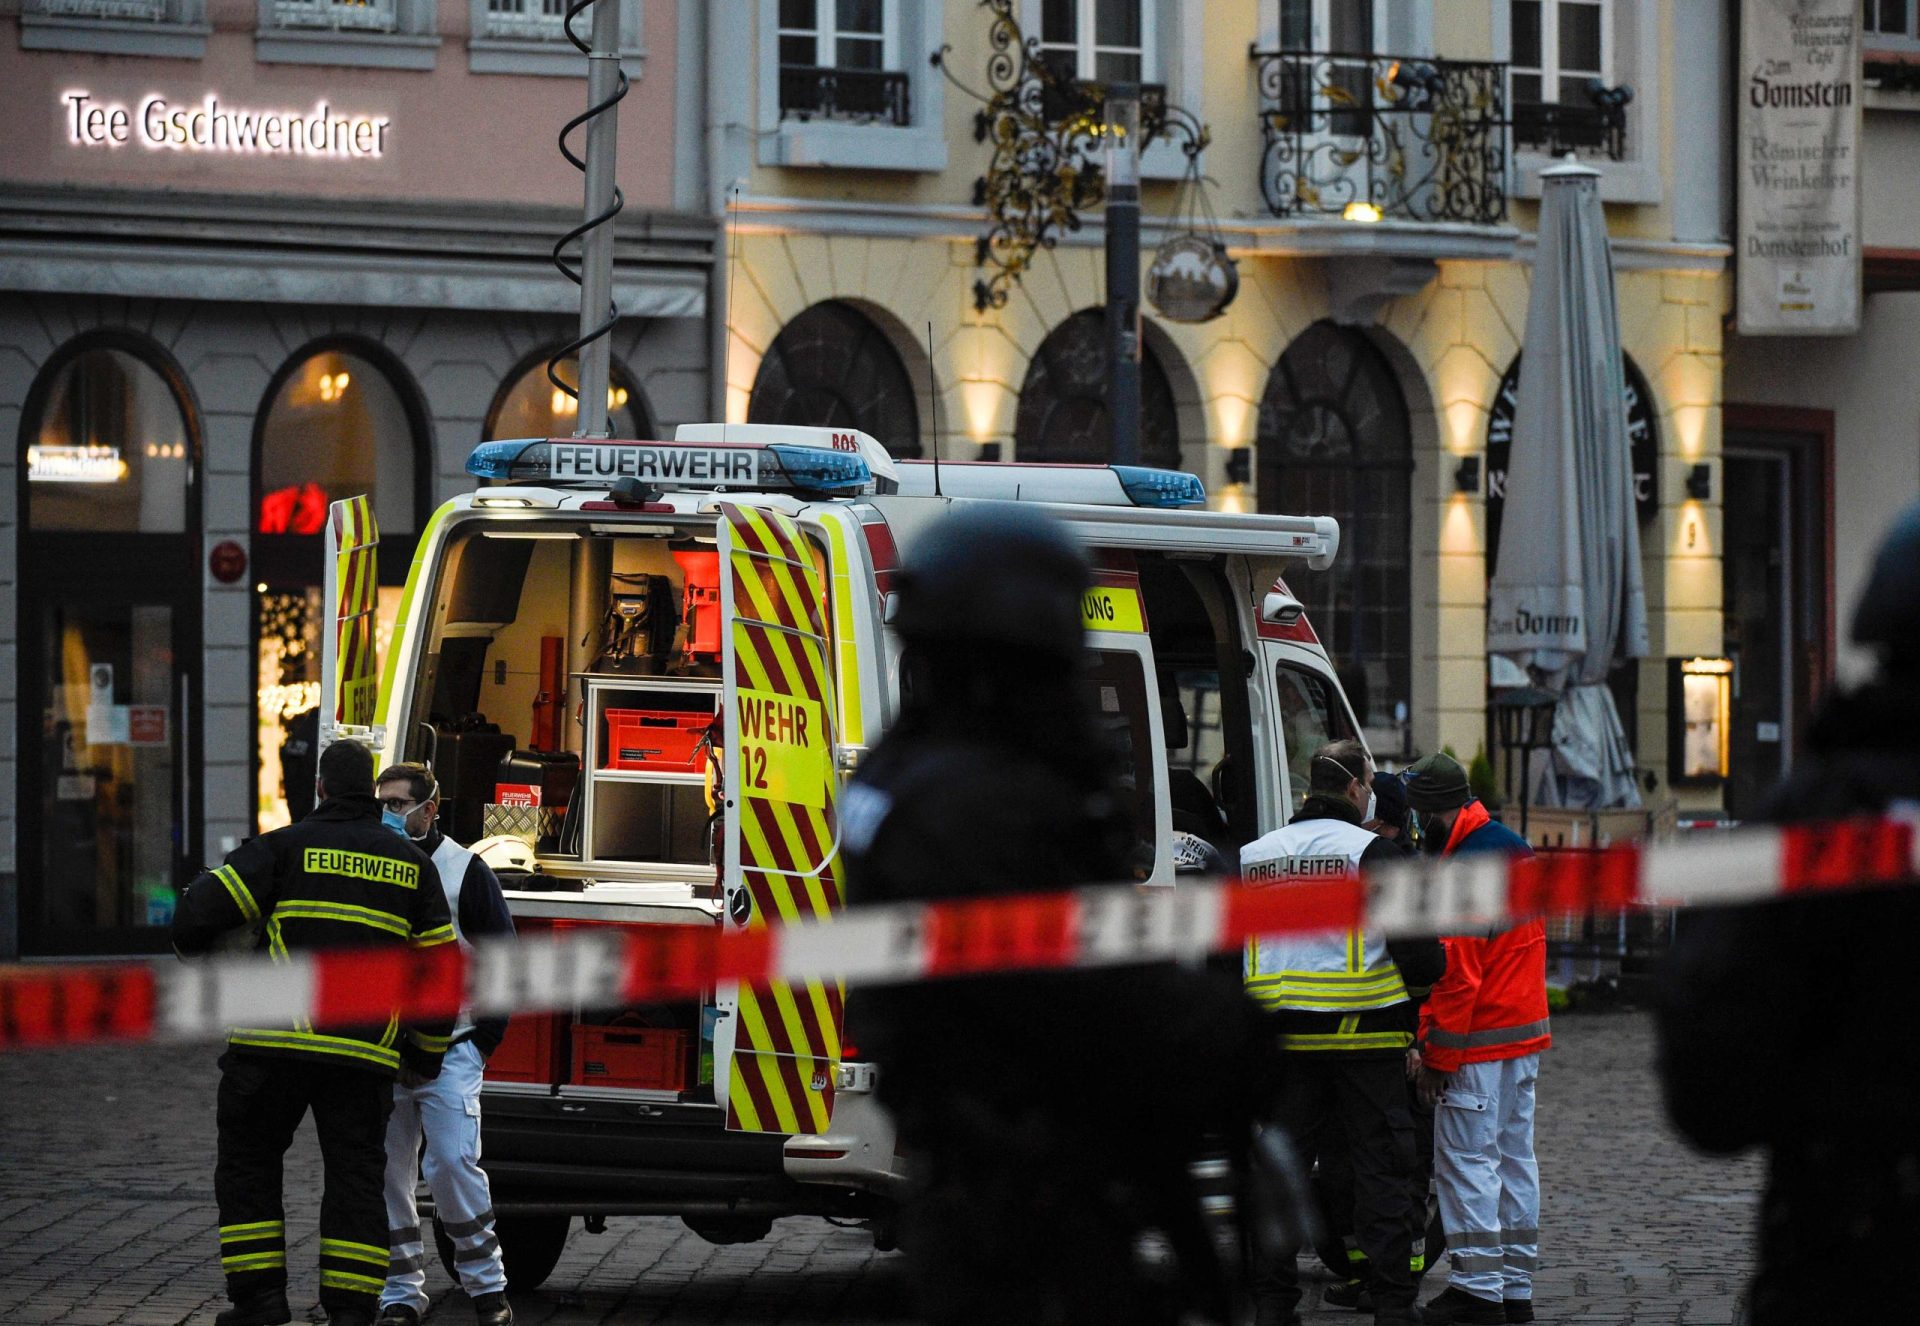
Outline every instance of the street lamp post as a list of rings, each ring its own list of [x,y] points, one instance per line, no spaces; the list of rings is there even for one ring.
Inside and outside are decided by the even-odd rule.
[[[1113,428],[1109,460],[1116,465],[1140,463],[1141,399],[1139,328],[1140,272],[1140,194],[1139,190],[1140,88],[1135,82],[1108,83],[1104,96],[1104,130],[1106,153],[1105,255],[1108,406]]]

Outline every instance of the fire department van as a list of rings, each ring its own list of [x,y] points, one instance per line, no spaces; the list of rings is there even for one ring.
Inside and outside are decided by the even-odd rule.
[[[845,781],[897,714],[898,644],[888,627],[897,565],[950,505],[985,500],[1032,503],[1064,520],[1091,551],[1097,582],[1085,600],[1088,700],[1123,760],[1141,887],[1174,885],[1176,834],[1207,839],[1225,854],[1281,823],[1305,796],[1305,762],[1316,746],[1359,732],[1325,653],[1281,576],[1293,562],[1326,569],[1340,538],[1331,518],[1212,512],[1194,475],[1135,467],[895,462],[872,437],[842,429],[697,425],[664,442],[543,439],[483,443],[466,466],[481,486],[441,507],[423,532],[376,680],[372,517],[364,498],[334,506],[328,564],[334,613],[325,658],[330,736],[356,731],[386,760],[430,760],[441,786],[443,828],[497,863],[519,931],[637,925],[757,926],[837,911],[844,901],[835,807]],[[546,1279],[577,1216],[596,1233],[610,1215],[675,1215],[716,1243],[759,1239],[777,1217],[808,1214],[869,1221],[882,1245],[903,1169],[857,1044],[858,992],[826,982],[713,988],[700,1002],[517,1017],[489,1064],[483,1098],[483,1154],[510,1276],[523,1289]]]

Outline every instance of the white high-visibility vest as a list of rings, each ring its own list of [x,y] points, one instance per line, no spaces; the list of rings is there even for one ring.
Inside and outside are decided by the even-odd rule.
[[[1256,937],[1248,941],[1244,962],[1244,983],[1250,996],[1265,1008],[1327,1013],[1352,1013],[1391,1006],[1409,999],[1405,985],[1378,932],[1354,931]],[[1241,874],[1248,883],[1281,887],[1357,876],[1361,856],[1375,840],[1374,833],[1335,817],[1295,822],[1260,838],[1241,849]]]
[[[443,833],[441,843],[431,855],[446,897],[456,939],[464,951],[472,952],[472,945],[461,930],[459,918],[461,889],[470,864],[475,854]],[[462,1007],[451,1035],[457,1037],[472,1030],[474,1025],[470,1010]]]

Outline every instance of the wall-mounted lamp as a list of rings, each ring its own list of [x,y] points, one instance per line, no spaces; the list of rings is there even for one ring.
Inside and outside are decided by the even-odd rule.
[[[1471,454],[1462,458],[1454,473],[1454,478],[1457,491],[1464,494],[1471,494],[1479,489],[1481,457],[1477,454]]]
[[[1356,222],[1369,223],[1379,222],[1383,216],[1381,208],[1374,203],[1356,200],[1345,205],[1342,214],[1343,219]]]
[[[1711,499],[1712,491],[1712,472],[1709,464],[1703,462],[1690,466],[1684,487],[1689,498],[1698,501],[1707,501]]]
[[[1235,484],[1244,484],[1250,482],[1252,447],[1236,447],[1228,451],[1225,463],[1225,474],[1227,482]]]
[[[999,462],[1002,458],[1002,444],[997,441],[979,443],[979,460],[985,462]]]

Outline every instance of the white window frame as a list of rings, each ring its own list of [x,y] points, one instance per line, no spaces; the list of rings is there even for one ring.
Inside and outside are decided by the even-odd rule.
[[[778,41],[792,36],[813,35],[816,44],[814,68],[837,68],[837,43],[842,34],[832,19],[837,12],[836,0],[816,0],[816,24],[807,28],[792,29],[778,26],[778,4],[775,5],[776,37],[776,62],[778,58]],[[900,27],[900,0],[883,0],[882,25],[879,41],[882,51],[882,72],[901,72],[899,41]],[[874,41],[874,34],[861,30],[848,30],[846,34],[851,40]]]
[[[826,119],[782,119],[779,103],[779,0],[760,0],[757,37],[758,105],[757,163],[763,166],[937,173],[947,168],[948,154],[944,123],[945,81],[941,70],[931,65],[930,56],[943,44],[946,5],[930,0],[888,1],[884,18],[887,69],[907,74],[910,124],[860,123]],[[975,18],[969,6],[964,21]]]
[[[1561,102],[1560,83],[1565,76],[1559,66],[1559,39],[1558,24],[1561,0],[1537,0],[1541,7],[1541,66],[1523,69],[1510,61],[1508,93],[1510,107],[1515,102],[1511,79],[1515,74],[1532,73],[1540,75],[1542,87],[1541,104]],[[1615,36],[1615,5],[1612,0],[1596,0],[1601,20],[1601,44],[1599,77],[1609,88],[1619,82],[1614,73],[1618,63]],[[1509,48],[1511,54],[1511,0],[1508,0]],[[1578,0],[1592,5],[1595,0]]]
[[[1204,70],[1204,42],[1210,16],[1217,19],[1218,0],[1142,0],[1143,82],[1165,85],[1168,101],[1194,114],[1203,123],[1208,122]],[[1141,176],[1147,180],[1169,181],[1183,179],[1188,163],[1179,143],[1162,138],[1148,145],[1141,155]],[[1041,20],[1041,0],[1022,0],[1017,12],[1023,35],[1038,37]],[[1082,10],[1083,20],[1077,31],[1090,32],[1084,21],[1091,11]]]
[[[212,29],[206,18],[206,0],[21,0],[19,40],[21,49],[202,59]]]
[[[257,0],[258,24],[255,36],[255,56],[259,62],[400,69],[424,71],[434,69],[441,40],[437,33],[437,0],[373,0],[360,7],[341,0]]]
[[[1102,53],[1138,53],[1141,60],[1140,83],[1160,83],[1161,53],[1158,40],[1159,0],[1138,0],[1141,22],[1141,47],[1099,46],[1096,41],[1098,0],[1074,0],[1076,11],[1076,38],[1073,44],[1040,42],[1040,52],[1071,50],[1075,58],[1075,77],[1082,81],[1096,81],[1097,56]],[[1039,40],[1041,36],[1041,7],[1037,0],[1028,0],[1026,8],[1031,11],[1031,26],[1026,28],[1026,35]]]
[[[468,68],[470,73],[585,78],[588,59],[571,44],[564,31],[565,3],[558,19],[550,25],[518,24],[505,26],[523,28],[519,34],[493,31],[499,25],[486,0],[469,0]],[[643,0],[621,0],[620,42],[621,64],[630,81],[640,80],[645,57]],[[591,29],[591,10],[577,18],[574,29],[586,37]],[[520,0],[525,9],[540,9],[543,0]]]
[[[1595,160],[1600,171],[1599,194],[1605,202],[1657,205],[1667,196],[1661,165],[1662,81],[1660,6],[1609,0],[1602,33],[1611,32],[1611,65],[1607,76],[1613,86],[1623,82],[1633,87],[1634,98],[1627,108],[1626,142],[1622,160]],[[1510,197],[1537,200],[1541,195],[1540,172],[1557,161],[1546,153],[1515,148],[1509,157]],[[1493,58],[1511,64],[1512,41],[1510,0],[1492,0]]]
[[[1867,52],[1894,52],[1909,54],[1920,51],[1920,0],[1907,0],[1906,25],[1904,32],[1888,32],[1863,26],[1862,35],[1862,49]]]

